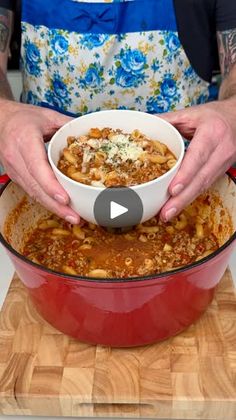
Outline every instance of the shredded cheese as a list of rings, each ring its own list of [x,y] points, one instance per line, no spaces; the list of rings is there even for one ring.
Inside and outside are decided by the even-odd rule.
[[[87,163],[94,157],[96,152],[100,150],[106,153],[107,157],[105,161],[109,164],[116,166],[128,160],[130,160],[134,162],[138,160],[143,151],[142,147],[136,142],[131,140],[129,135],[121,134],[113,134],[107,139],[103,139],[99,140],[95,139],[89,139],[87,142],[88,147],[84,148],[83,160],[83,164]]]
[[[121,162],[126,162],[127,160],[136,161],[143,152],[143,149],[135,142],[131,140],[129,135],[119,134],[115,134],[110,137],[110,142],[104,145],[104,150],[107,154],[107,163],[118,164]],[[114,162],[114,158],[116,158],[116,162]]]

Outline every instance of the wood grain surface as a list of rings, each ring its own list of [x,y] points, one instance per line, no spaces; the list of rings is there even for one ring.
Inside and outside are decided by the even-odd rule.
[[[98,417],[132,417],[166,419],[236,419],[236,298],[230,273],[227,271],[219,284],[215,298],[205,314],[193,325],[184,332],[173,338],[153,345],[129,349],[113,349],[100,346],[91,346],[77,341],[59,332],[42,319],[32,305],[25,288],[15,275],[0,315],[0,413],[8,415],[32,415]]]

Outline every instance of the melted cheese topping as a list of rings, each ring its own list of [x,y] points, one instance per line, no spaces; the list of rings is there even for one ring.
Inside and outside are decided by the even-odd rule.
[[[138,159],[143,152],[143,149],[135,142],[131,140],[130,135],[122,134],[115,134],[110,136],[109,141],[108,139],[104,139],[100,141],[92,138],[87,141],[87,143],[91,148],[89,151],[88,149],[84,152],[83,161],[85,163],[89,161],[95,153],[99,150],[106,153],[107,157],[105,162],[116,166],[128,160],[135,161]]]

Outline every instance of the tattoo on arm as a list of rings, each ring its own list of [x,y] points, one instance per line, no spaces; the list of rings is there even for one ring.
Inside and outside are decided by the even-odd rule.
[[[5,52],[8,45],[9,38],[10,34],[10,12],[7,10],[1,7],[0,8],[0,52]]]
[[[7,46],[9,34],[9,30],[5,24],[1,22],[0,23],[0,50],[1,52],[5,52]]]
[[[234,96],[236,99],[236,61],[235,63],[232,67],[229,74],[224,78],[221,84],[220,89],[219,95],[219,99],[228,99]]]
[[[7,61],[9,53],[9,43],[12,30],[12,23],[13,15],[12,11],[6,9],[0,6],[0,98],[13,99],[13,97],[10,86],[8,82],[6,74],[7,66]]]
[[[222,75],[225,76],[229,73],[231,69],[236,62],[236,28],[234,29],[227,30],[225,31],[221,31],[217,32],[217,36],[219,55],[221,71]]]

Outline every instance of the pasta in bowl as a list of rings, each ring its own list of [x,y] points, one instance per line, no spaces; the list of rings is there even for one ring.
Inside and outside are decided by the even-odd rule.
[[[182,161],[184,154],[184,142],[180,134],[171,124],[156,116],[141,112],[125,110],[107,110],[93,113],[74,119],[58,130],[51,139],[48,150],[48,158],[55,175],[70,197],[72,208],[79,213],[82,218],[89,222],[97,224],[94,214],[94,204],[100,193],[107,187],[112,188],[119,186],[130,187],[139,197],[143,206],[143,214],[141,224],[157,214],[169,197],[168,188]]]
[[[107,127],[102,129],[96,128],[91,128],[87,134],[76,137],[71,136],[67,138],[67,147],[63,149],[62,154],[58,163],[58,168],[66,175],[74,180],[84,184],[99,187],[111,187],[124,186],[128,187],[145,183],[161,176],[173,167],[177,161],[174,155],[165,144],[156,140],[154,141],[138,130],[134,130],[131,134],[124,133],[119,129],[115,130]]]

